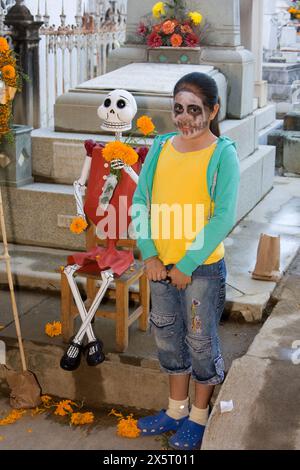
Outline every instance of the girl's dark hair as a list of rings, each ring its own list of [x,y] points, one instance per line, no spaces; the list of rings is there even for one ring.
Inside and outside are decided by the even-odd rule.
[[[217,84],[213,78],[206,74],[198,72],[193,72],[184,76],[179,80],[175,86],[173,94],[174,99],[178,93],[182,91],[190,91],[200,97],[203,102],[204,106],[208,108],[211,111],[213,111],[216,104],[220,105],[220,101]],[[218,122],[218,112],[217,114],[210,124],[210,129],[212,133],[218,137],[220,136],[220,130]]]

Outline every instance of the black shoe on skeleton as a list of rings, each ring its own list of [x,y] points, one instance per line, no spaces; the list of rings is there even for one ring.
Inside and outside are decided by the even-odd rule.
[[[61,359],[60,363],[60,367],[65,370],[68,371],[72,371],[78,368],[80,364],[81,358],[81,354],[83,349],[83,345],[71,341],[68,348],[66,352]]]
[[[105,360],[105,356],[102,349],[103,348],[103,344],[101,340],[96,339],[96,340],[89,343],[85,346],[84,350],[86,354],[86,360],[88,365],[91,366],[96,366],[101,363]]]

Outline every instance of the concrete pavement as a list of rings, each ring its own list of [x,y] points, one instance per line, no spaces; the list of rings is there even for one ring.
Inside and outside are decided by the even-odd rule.
[[[243,357],[234,361],[226,379],[222,387],[209,421],[202,448],[206,450],[212,449],[259,450],[300,450],[300,396],[299,392],[300,380],[300,250],[287,275],[273,294],[273,299],[277,304],[247,352]],[[221,414],[220,402],[233,400],[233,411]]]

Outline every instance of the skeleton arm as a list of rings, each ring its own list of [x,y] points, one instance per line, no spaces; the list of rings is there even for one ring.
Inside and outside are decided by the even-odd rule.
[[[84,205],[83,202],[83,197],[85,193],[86,186],[85,186],[87,179],[88,179],[91,166],[91,160],[92,160],[90,156],[86,156],[80,177],[80,178],[73,183],[75,200],[76,200],[77,214],[77,215],[82,217],[85,221]]]
[[[139,180],[138,174],[134,171],[132,167],[129,166],[124,164],[121,160],[113,160],[111,163],[111,167],[114,169],[124,169],[124,170],[132,179],[137,185],[138,183],[138,178]]]

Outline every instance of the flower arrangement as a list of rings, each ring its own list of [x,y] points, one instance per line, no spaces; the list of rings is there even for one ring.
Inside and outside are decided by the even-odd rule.
[[[200,26],[203,21],[203,17],[201,13],[197,11],[187,11],[184,0],[170,0],[167,2],[158,2],[153,6],[151,19],[146,19],[140,23],[137,29],[137,33],[149,47],[154,48],[163,46],[172,47],[195,47],[199,46],[201,37],[205,29],[201,31]]]
[[[300,20],[300,2],[299,0],[296,0],[292,1],[292,4],[288,11],[289,11],[290,15],[291,15],[291,19],[295,19]]]
[[[7,41],[4,37],[0,37],[0,141],[4,136],[9,143],[14,141],[11,128],[12,124],[12,103],[17,91],[21,91],[22,87],[22,78],[28,78],[21,71],[17,63],[16,56],[10,47]]]

